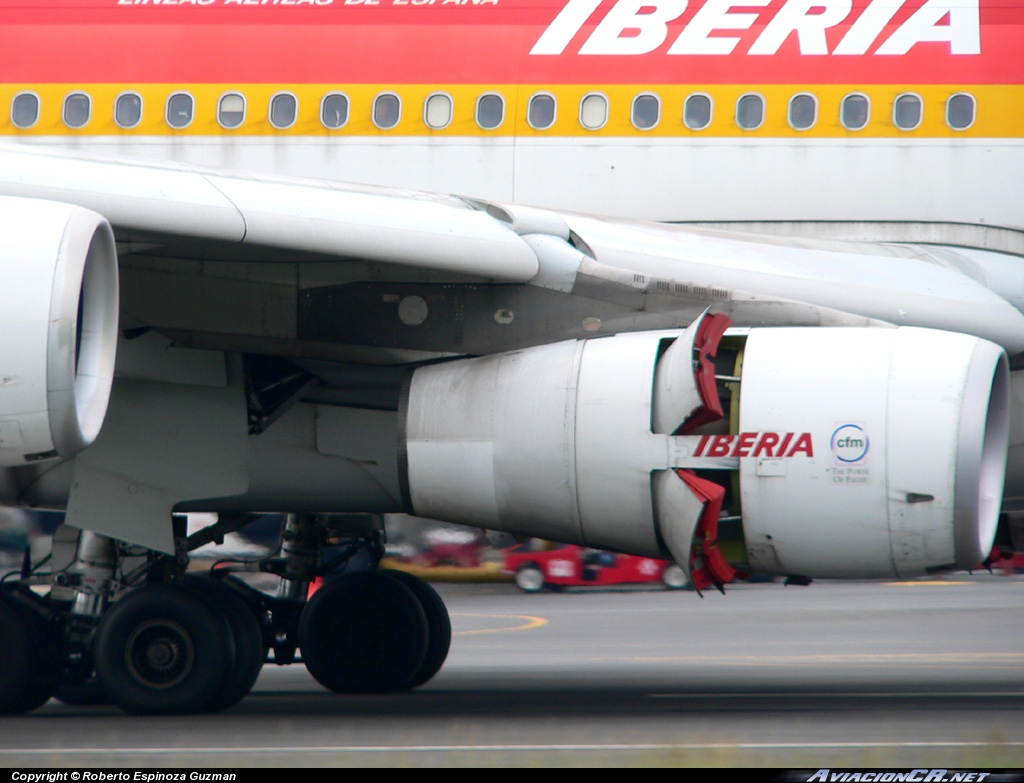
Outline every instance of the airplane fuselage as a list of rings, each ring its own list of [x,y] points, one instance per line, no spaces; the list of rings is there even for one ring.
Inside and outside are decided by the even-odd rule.
[[[98,4],[67,3],[63,12],[29,6],[3,9],[0,48],[5,83],[0,89],[0,135],[28,143],[258,172],[405,187],[610,216],[711,224],[823,237],[923,241],[1022,252],[1024,144],[1024,58],[1018,45],[1024,22],[1021,10],[975,2],[757,0],[753,3],[618,0],[527,3],[510,0],[338,0],[314,2],[109,2]]]

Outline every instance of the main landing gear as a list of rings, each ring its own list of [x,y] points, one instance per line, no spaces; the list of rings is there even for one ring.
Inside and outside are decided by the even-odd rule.
[[[63,526],[55,536],[50,571],[25,569],[21,579],[0,586],[0,713],[23,713],[36,708],[54,696],[73,704],[113,703],[132,714],[183,714],[221,711],[238,703],[251,690],[265,662],[286,665],[300,660],[320,683],[337,693],[377,693],[406,690],[423,685],[441,669],[449,650],[452,627],[443,601],[431,586],[409,573],[377,570],[383,550],[380,519],[362,515],[288,515],[278,554],[256,562],[220,564],[208,575],[187,572],[188,551],[241,526],[248,518],[224,517],[214,528],[180,541],[179,555],[171,557]],[[255,589],[234,574],[241,571],[260,571],[281,577],[276,596]],[[307,602],[310,584],[322,578],[323,583]],[[356,571],[355,562],[361,559],[368,568]]]
[[[327,582],[312,598],[302,615],[299,630],[299,639],[304,663],[312,675],[324,686],[338,693],[374,693],[415,688],[429,680],[440,668],[447,654],[451,638],[450,621],[442,600],[431,586],[414,576],[401,572],[371,572],[344,575]]]

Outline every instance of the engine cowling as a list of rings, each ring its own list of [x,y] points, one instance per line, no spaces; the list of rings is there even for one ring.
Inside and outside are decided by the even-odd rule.
[[[948,566],[974,568],[989,555],[995,535],[1004,482],[1009,431],[1009,368],[1004,352],[995,344],[969,336],[922,329],[826,330],[777,330],[752,332],[746,345],[739,422],[739,432],[757,432],[769,428],[812,432],[819,451],[813,459],[741,458],[740,469],[744,533],[751,565],[760,570],[834,577],[909,576]],[[810,371],[812,382],[798,380]]]
[[[724,316],[710,316],[683,332],[627,334],[540,346],[504,354],[419,368],[412,376],[403,403],[404,451],[401,458],[407,505],[417,515],[586,545],[676,559],[698,586],[728,581],[733,573],[716,546],[720,518],[740,519],[750,565],[760,571],[821,577],[907,576],[945,567],[972,567],[985,558],[994,537],[1004,474],[1008,434],[1009,374],[1005,353],[995,344],[969,336],[916,328],[829,329],[803,328],[725,331]],[[733,363],[715,379],[715,357]]]
[[[118,311],[118,279],[116,245],[108,221],[92,211],[62,203],[16,198],[0,198],[0,317],[3,327],[0,339],[0,467],[10,467],[53,457],[71,457],[93,442],[101,428],[109,399],[116,351]]]

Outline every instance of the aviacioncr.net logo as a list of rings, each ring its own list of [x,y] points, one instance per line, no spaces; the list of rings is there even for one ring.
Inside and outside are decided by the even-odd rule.
[[[869,439],[864,428],[858,424],[847,423],[837,426],[830,439],[830,447],[838,463],[845,464],[857,463],[864,460],[868,453],[869,447]]]

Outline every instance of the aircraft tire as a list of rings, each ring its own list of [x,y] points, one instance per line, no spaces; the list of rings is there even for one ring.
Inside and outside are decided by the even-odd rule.
[[[104,617],[97,632],[95,662],[98,679],[113,702],[131,714],[186,714],[203,711],[218,692],[233,664],[233,641],[227,620],[199,595],[184,587],[176,585],[150,585],[139,589],[117,602]]]
[[[423,684],[435,676],[442,666],[449,652],[452,632],[449,614],[442,598],[432,586],[425,581],[407,572],[395,570],[385,572],[410,589],[418,600],[424,611],[428,627],[428,642],[426,654],[422,663],[413,678],[396,689],[402,690],[413,689]]]
[[[26,688],[21,698],[12,712],[16,714],[21,714],[33,711],[47,702],[52,698],[59,684],[59,677],[52,675],[47,676],[35,676]]]
[[[225,616],[230,626],[234,649],[234,663],[217,692],[204,709],[210,712],[218,712],[235,705],[248,694],[258,677],[265,659],[263,635],[255,615],[242,598],[220,580],[211,576],[195,575],[186,577],[185,585],[206,599]]]
[[[0,599],[0,714],[15,714],[27,711],[22,707],[32,672],[32,651],[27,628],[20,615],[6,599]]]
[[[44,704],[53,696],[61,680],[61,638],[58,632],[41,617],[28,608],[9,598],[0,599],[0,671],[4,682],[0,689],[0,713],[19,714],[29,712]]]
[[[428,649],[429,627],[423,607],[412,591],[398,580],[376,571],[362,571],[328,579],[309,601],[302,613],[299,625],[299,643],[304,663],[312,676],[328,689],[338,693],[378,693],[392,691],[411,681],[419,672]]]
[[[89,678],[81,682],[70,681],[65,677],[57,688],[54,698],[66,704],[74,706],[96,706],[110,703],[108,696],[94,673]]]

